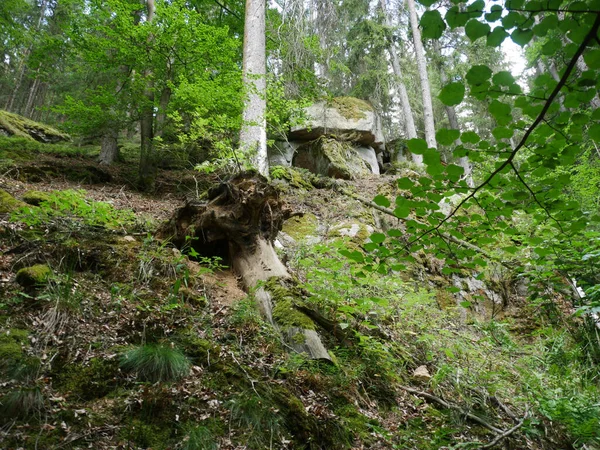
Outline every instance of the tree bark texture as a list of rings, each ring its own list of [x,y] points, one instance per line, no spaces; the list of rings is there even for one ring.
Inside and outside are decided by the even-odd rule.
[[[101,139],[101,148],[99,158],[99,163],[103,165],[109,165],[116,161],[119,155],[118,140],[118,131],[114,128],[110,128],[106,130]]]
[[[154,85],[152,79],[152,72],[148,69],[144,74],[146,81],[146,86],[144,92],[144,104],[141,113],[140,125],[141,145],[140,154],[139,177],[138,183],[140,188],[145,191],[149,191],[153,190],[156,174],[156,164],[154,150]],[[154,0],[147,0],[147,22],[151,23],[154,17],[155,7]],[[152,35],[149,39],[149,45],[152,40]]]
[[[227,250],[233,268],[240,277],[244,288],[249,291],[254,290],[253,294],[262,316],[280,330],[288,346],[295,351],[308,353],[312,358],[330,360],[329,354],[322,343],[313,321],[296,306],[303,303],[302,295],[283,263],[279,259],[272,244],[284,222],[291,215],[291,211],[279,197],[278,192],[268,184],[266,178],[252,173],[242,173],[210,190],[206,202],[190,202],[175,212],[171,219],[158,230],[158,236],[170,240],[179,247],[191,242],[193,247],[204,256],[207,250],[219,247]]]
[[[246,11],[244,31],[243,58],[243,81],[245,89],[245,99],[242,117],[242,128],[240,134],[240,150],[245,153],[250,154],[253,165],[263,176],[268,176],[267,136],[266,131],[266,58],[265,35],[265,23],[266,7],[265,0],[246,0]]]
[[[427,71],[427,66],[424,49],[422,43],[415,3],[414,0],[407,0],[415,50],[417,66],[420,80],[422,99],[423,99],[424,121],[425,139],[429,148],[437,148],[435,133],[434,117],[429,83]]]
[[[413,114],[405,84],[402,80],[402,73],[399,59],[397,46],[392,38],[388,44],[388,50],[393,71],[395,77],[394,82],[396,90],[398,94],[401,108],[403,113],[404,119],[403,123],[407,139],[417,138],[417,134]],[[380,0],[380,6],[384,14],[385,24],[390,29],[394,26],[386,5],[386,0]],[[412,159],[419,166],[423,166],[423,155],[412,154]],[[398,160],[401,158],[401,153],[396,156]]]

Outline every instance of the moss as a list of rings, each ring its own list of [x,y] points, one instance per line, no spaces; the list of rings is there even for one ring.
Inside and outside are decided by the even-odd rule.
[[[23,194],[22,199],[25,203],[36,206],[45,201],[49,201],[50,197],[48,193],[32,190],[33,191],[28,191]]]
[[[7,361],[12,361],[20,359],[22,355],[22,350],[21,345],[14,342],[0,342],[0,365]]]
[[[289,185],[301,189],[310,190],[314,188],[313,181],[317,177],[306,169],[293,167],[279,166],[272,166],[270,169],[271,178],[274,179],[287,181]]]
[[[134,419],[122,428],[120,434],[122,439],[134,442],[138,447],[151,449],[155,450],[169,448],[168,442],[171,434],[169,427],[164,427],[154,424],[149,424],[138,419]]]
[[[340,419],[346,430],[359,438],[363,444],[369,444],[374,443],[377,438],[372,435],[373,429],[381,426],[375,419],[370,419],[359,412],[355,405],[348,403],[336,409],[335,413]]]
[[[184,286],[179,289],[178,294],[180,295],[184,302],[192,304],[202,308],[207,306],[207,299],[205,295],[201,294],[193,289]]]
[[[331,105],[343,116],[348,119],[352,119],[357,120],[366,118],[365,112],[368,111],[372,112],[373,108],[370,104],[363,100],[352,97],[338,97],[331,100]]]
[[[272,277],[267,283],[266,290],[272,294],[275,305],[273,309],[272,315],[275,322],[284,329],[295,327],[313,330],[315,326],[312,320],[294,307],[294,301],[301,298],[301,294],[292,288],[285,286],[283,281],[276,277]]]
[[[21,207],[25,206],[26,204],[16,199],[11,195],[7,192],[1,189],[0,190],[0,214],[9,213]]]
[[[13,328],[0,334],[0,342],[16,342],[22,344],[28,343],[29,331],[23,329]]]
[[[24,287],[30,287],[42,285],[46,284],[49,278],[52,273],[51,269],[47,265],[41,264],[40,264],[20,269],[17,273],[16,278],[17,283]]]
[[[3,129],[8,135],[20,137],[28,139],[49,142],[56,142],[70,140],[69,136],[47,125],[31,120],[19,115],[2,110],[0,110],[0,129]]]
[[[62,367],[59,375],[56,380],[56,388],[63,392],[73,395],[86,401],[103,397],[116,388],[119,368],[117,359],[110,360],[103,358],[93,358],[86,364],[71,364]]]
[[[187,356],[193,360],[195,364],[206,366],[220,365],[221,359],[220,360],[221,346],[216,345],[205,339],[199,338],[192,330],[175,335],[173,339]]]
[[[445,309],[449,308],[456,307],[456,300],[452,294],[445,289],[437,289],[435,293],[435,297],[438,304],[441,309]]]
[[[282,231],[284,232],[296,240],[302,240],[309,236],[318,236],[317,232],[319,223],[318,218],[313,214],[307,213],[301,216],[295,216],[289,219],[283,224]]]

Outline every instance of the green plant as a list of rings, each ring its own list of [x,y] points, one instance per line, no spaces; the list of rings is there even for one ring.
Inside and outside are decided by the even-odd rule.
[[[126,352],[121,359],[121,367],[125,370],[133,372],[143,381],[158,382],[175,381],[188,375],[190,368],[190,362],[182,352],[170,345],[160,344],[147,344],[132,349]]]
[[[48,226],[49,223],[58,222],[72,226],[101,226],[112,229],[119,229],[133,226],[136,220],[133,212],[129,210],[118,210],[108,203],[91,200],[86,198],[86,192],[82,190],[65,190],[50,193],[47,200],[41,201],[38,207],[25,206],[20,208],[11,214],[11,220],[24,223],[29,226]]]
[[[26,418],[39,416],[44,406],[44,398],[39,387],[33,387],[31,388],[19,388],[12,391],[5,395],[0,402],[0,415],[4,417],[15,417]]]
[[[240,393],[227,403],[231,411],[232,420],[245,429],[244,443],[252,447],[261,448],[272,448],[274,443],[278,441],[282,430],[281,416],[275,406],[269,403],[268,398],[259,397],[254,391],[245,391]]]
[[[202,425],[198,425],[190,429],[181,447],[182,450],[214,450],[218,449],[218,445],[215,439],[213,432],[208,428]]]

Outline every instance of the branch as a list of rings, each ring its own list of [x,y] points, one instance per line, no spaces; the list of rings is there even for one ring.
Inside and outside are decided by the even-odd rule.
[[[478,423],[499,435],[506,433],[504,431],[495,427],[479,417],[461,409],[460,407],[453,405],[438,397],[432,394],[414,389],[409,387],[403,386],[398,386],[402,389],[408,392],[436,403],[447,409],[453,409],[458,411],[466,417],[474,422]]]
[[[527,412],[524,417],[512,428],[498,435],[491,441],[488,443],[478,448],[483,449],[490,448],[496,445],[498,442],[514,433],[517,430],[523,425],[528,416]]]
[[[533,123],[527,130],[517,146],[511,152],[508,158],[484,180],[481,184],[474,188],[472,192],[459,202],[452,212],[436,226],[422,233],[410,242],[409,245],[418,241],[427,235],[439,229],[449,220],[472,198],[483,188],[489,184],[492,179],[510,165],[519,151],[524,147],[528,139],[535,129],[543,120],[547,112],[561,89],[566,83],[576,65],[577,61],[582,54],[589,43],[594,40],[600,26],[600,13],[598,13],[591,29],[585,37],[567,66],[563,75],[550,95],[541,111]]]

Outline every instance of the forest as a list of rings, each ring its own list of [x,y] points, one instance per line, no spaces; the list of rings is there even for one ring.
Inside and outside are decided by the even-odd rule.
[[[5,449],[517,449],[600,449],[600,0],[222,0],[0,0],[0,448]]]

